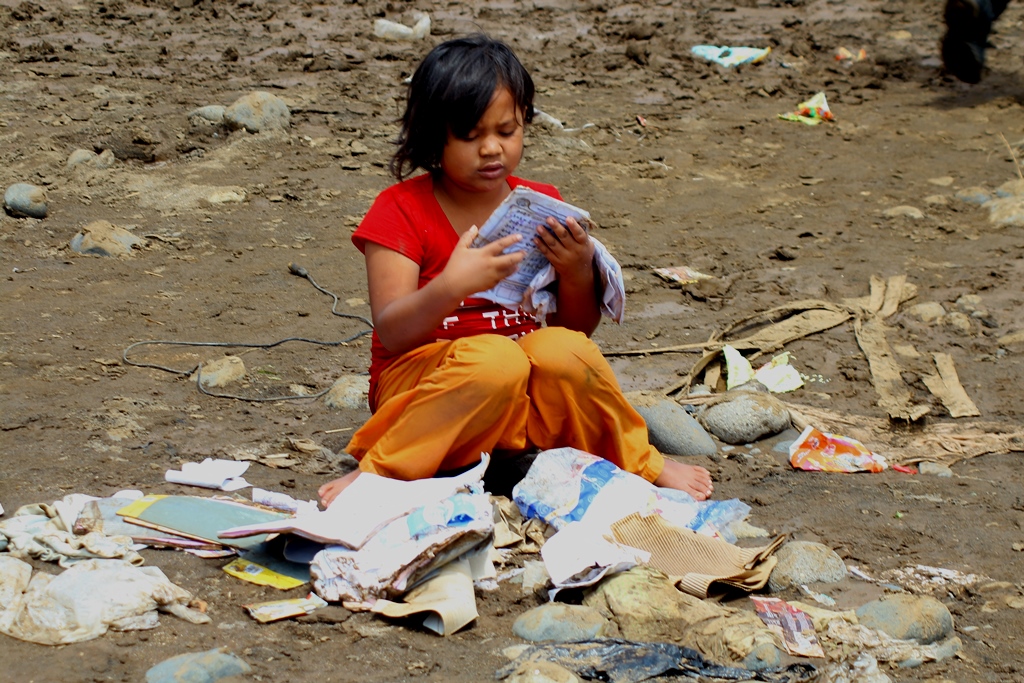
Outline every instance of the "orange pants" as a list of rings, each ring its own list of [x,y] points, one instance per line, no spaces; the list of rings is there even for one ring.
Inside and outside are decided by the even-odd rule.
[[[360,470],[402,480],[423,479],[480,462],[481,453],[571,447],[605,458],[625,470],[653,482],[665,467],[662,455],[649,443],[645,422],[624,397],[611,368],[596,345],[584,334],[559,327],[539,329],[517,340],[489,334],[427,344],[407,352],[382,373],[377,387],[377,411],[354,435],[345,450],[360,461]]]

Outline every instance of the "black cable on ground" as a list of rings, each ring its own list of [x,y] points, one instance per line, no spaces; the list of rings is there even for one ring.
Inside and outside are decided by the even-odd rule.
[[[328,393],[329,388],[312,395],[291,395],[276,397],[248,397],[225,394],[215,394],[205,389],[201,383],[201,375],[202,363],[187,371],[179,370],[161,365],[132,361],[128,354],[137,347],[152,345],[207,347],[225,347],[267,349],[289,342],[300,342],[329,347],[345,345],[372,332],[373,326],[372,322],[364,316],[338,312],[336,308],[339,300],[338,296],[318,285],[306,269],[291,262],[288,267],[290,272],[309,281],[317,290],[334,298],[331,313],[337,316],[355,319],[365,323],[370,329],[364,330],[342,340],[336,341],[327,341],[296,337],[291,337],[269,343],[213,342],[197,342],[170,340],[150,340],[133,343],[122,352],[122,359],[126,365],[155,369],[186,377],[195,373],[197,390],[202,394],[215,397],[256,402],[261,402],[308,399],[316,399]]]

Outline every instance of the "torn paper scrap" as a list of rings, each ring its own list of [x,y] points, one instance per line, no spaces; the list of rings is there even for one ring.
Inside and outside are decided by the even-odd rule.
[[[733,67],[744,64],[762,62],[770,53],[772,48],[739,47],[707,45],[698,45],[691,48],[691,53],[701,58],[726,67]]]
[[[951,355],[947,353],[934,353],[933,358],[938,374],[923,374],[922,379],[931,393],[940,399],[949,412],[952,418],[981,416],[976,405],[967,393],[960,381]]]
[[[655,268],[653,272],[664,280],[680,284],[692,284],[703,280],[714,279],[714,277],[703,273],[689,266],[682,265],[679,266]]]
[[[744,384],[750,381],[754,378],[754,372],[750,362],[740,354],[740,352],[730,345],[726,345],[721,349],[726,362],[726,388],[731,389]]]
[[[884,457],[872,452],[856,439],[822,432],[808,425],[801,434],[790,446],[790,463],[794,468],[803,470],[848,473],[866,471],[879,473],[888,467]]]
[[[793,655],[824,658],[825,655],[817,639],[811,618],[801,610],[780,599],[751,596],[758,615],[768,628],[780,635],[788,652]]]
[[[242,476],[248,468],[250,463],[217,459],[207,458],[200,463],[189,462],[182,465],[181,470],[168,470],[165,474],[165,480],[171,483],[181,484],[221,490],[227,492],[239,490],[251,486]]]
[[[261,623],[267,623],[311,613],[317,609],[327,606],[329,604],[314,593],[310,593],[305,597],[272,601],[242,605],[244,609],[257,621]]]
[[[456,632],[476,619],[478,615],[474,591],[474,583],[469,560],[464,557],[448,564],[413,588],[398,602],[382,599],[375,602],[372,612],[395,618],[425,613],[423,625],[439,635],[446,636]]]
[[[429,573],[485,543],[489,545],[494,526],[490,499],[486,493],[456,493],[448,498],[425,505],[391,522],[375,533],[358,550],[339,545],[331,545],[316,554],[310,566],[315,591],[330,602],[341,601],[346,608],[356,610],[369,610],[377,599],[393,599],[403,594]]]
[[[767,363],[763,365],[754,372],[753,379],[761,383],[773,393],[783,393],[793,391],[803,386],[804,382],[799,372],[791,365],[789,352],[785,352],[774,357]]]

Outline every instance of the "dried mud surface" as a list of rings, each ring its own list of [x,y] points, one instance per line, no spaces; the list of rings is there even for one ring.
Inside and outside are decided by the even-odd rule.
[[[521,175],[558,185],[567,199],[589,209],[629,278],[628,320],[621,328],[606,322],[594,336],[606,350],[648,349],[703,340],[735,319],[796,299],[865,296],[870,276],[906,273],[924,300],[953,305],[962,294],[980,294],[988,320],[971,319],[969,329],[925,324],[903,310],[891,319],[890,341],[952,354],[964,385],[986,418],[1014,427],[1024,411],[1021,346],[1001,352],[998,337],[1021,329],[1022,231],[989,223],[987,210],[952,197],[970,185],[992,189],[1017,176],[1008,147],[1024,137],[1021,88],[1024,7],[1012,5],[998,25],[986,80],[973,88],[943,78],[939,72],[940,3],[913,0],[767,0],[618,3],[611,0],[292,3],[265,0],[37,3],[0,3],[0,182],[45,185],[51,209],[44,221],[0,216],[0,392],[0,500],[7,510],[77,492],[103,496],[128,487],[170,493],[163,470],[209,456],[282,452],[287,438],[309,438],[336,451],[366,412],[329,409],[320,401],[254,403],[201,396],[191,382],[166,372],[126,366],[119,358],[129,343],[151,339],[265,343],[292,336],[338,341],[360,330],[360,324],[331,316],[329,300],[287,270],[295,261],[341,298],[340,310],[368,316],[362,258],[347,238],[377,193],[389,184],[386,167],[407,77],[430,44],[479,29],[511,42],[538,84],[537,106],[578,133],[532,128]],[[166,616],[154,632],[114,633],[84,644],[53,648],[0,640],[0,681],[138,681],[156,661],[221,644],[247,659],[259,681],[488,681],[501,663],[515,617],[538,602],[512,585],[479,597],[480,618],[471,628],[445,639],[359,614],[340,624],[286,622],[261,627],[244,615],[240,605],[282,596],[223,575],[220,562],[151,549],[146,560],[208,603],[213,625],[193,626]],[[955,465],[952,479],[895,473],[841,476],[795,472],[766,443],[709,460],[720,496],[747,500],[754,525],[831,545],[849,562],[874,573],[918,563],[987,575],[1019,592],[1024,510],[1018,454],[985,456]],[[983,592],[937,595],[950,607],[965,645],[961,658],[892,674],[897,680],[1024,681],[1024,613]],[[850,324],[789,345],[798,368],[814,379],[793,400],[846,413],[882,417]],[[250,374],[240,394],[264,397],[327,388],[337,377],[366,370],[369,344],[360,341],[340,348],[292,344],[242,354]],[[273,92],[293,108],[289,132],[256,136],[190,124],[186,112],[206,104],[226,105],[253,89]],[[678,382],[697,358],[691,353],[613,357],[624,389],[659,389]],[[102,219],[132,229],[148,246],[128,259],[82,257],[66,247],[84,223]],[[331,473],[327,463],[297,456],[299,464],[285,470],[253,465],[248,480],[308,498]],[[688,47],[700,43],[772,46],[767,63],[727,70],[691,59]],[[433,34],[422,43],[384,43],[372,36],[373,20],[383,16],[411,24],[414,9],[431,13]],[[815,129],[776,119],[818,90],[826,90],[838,121]],[[686,264],[720,277],[717,285],[692,293],[665,285],[650,268]],[[111,149],[120,161],[110,170],[66,171],[64,162],[75,148]],[[187,370],[219,350],[147,349],[144,359]],[[912,362],[904,366],[916,400],[933,403],[931,421],[951,419],[928,395]],[[851,66],[832,59],[837,47],[865,48],[869,59]],[[242,203],[210,203],[211,193],[232,188],[246,193]],[[899,204],[921,208],[922,219],[882,215]],[[853,585],[839,592],[843,607],[870,598]]]

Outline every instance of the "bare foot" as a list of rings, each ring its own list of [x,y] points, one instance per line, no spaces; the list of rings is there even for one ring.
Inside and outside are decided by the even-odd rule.
[[[342,491],[354,482],[356,478],[360,475],[361,471],[356,469],[340,478],[330,481],[319,488],[318,493],[321,503],[325,509],[333,502]]]
[[[713,493],[713,486],[710,473],[704,468],[699,466],[683,464],[666,457],[664,469],[653,483],[657,486],[681,490],[689,494],[699,502],[710,498]]]

